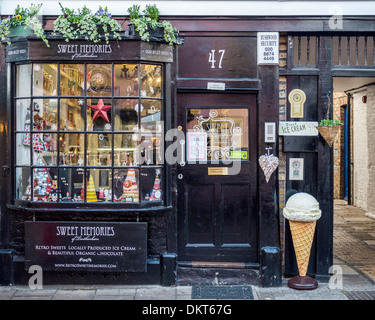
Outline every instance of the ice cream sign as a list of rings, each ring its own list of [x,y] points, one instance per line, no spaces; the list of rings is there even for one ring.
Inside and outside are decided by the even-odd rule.
[[[280,121],[279,124],[279,135],[282,136],[316,136],[318,135],[318,131],[316,127],[318,126],[318,122],[308,122],[296,121],[292,122],[290,121]]]

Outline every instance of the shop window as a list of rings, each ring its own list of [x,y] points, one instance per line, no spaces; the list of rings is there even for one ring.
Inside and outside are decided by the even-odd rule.
[[[139,205],[162,205],[164,193],[164,178],[162,162],[162,153],[163,87],[162,65],[140,64],[99,64],[35,63],[16,66],[16,89],[14,101],[15,155],[15,197],[17,201],[68,203],[121,203]]]

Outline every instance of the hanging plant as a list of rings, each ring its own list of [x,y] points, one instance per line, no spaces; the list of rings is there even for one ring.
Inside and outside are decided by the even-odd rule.
[[[112,16],[108,11],[106,6],[104,9],[100,6],[98,11],[96,13],[92,13],[90,9],[85,6],[77,11],[65,8],[59,3],[62,13],[54,22],[53,35],[61,34],[65,39],[66,42],[83,37],[87,40],[96,43],[101,41],[103,36],[106,43],[108,44],[111,37],[119,40],[121,39],[120,32],[122,32],[122,27]]]
[[[327,114],[325,119],[322,119],[319,123],[317,127],[317,129],[321,135],[323,137],[331,148],[337,136],[340,129],[343,124],[340,120],[336,119],[329,119],[331,104],[330,95],[330,91],[327,96],[328,96]]]
[[[143,15],[141,15],[140,10],[140,5],[134,4],[132,7],[128,8],[129,17],[130,21],[129,28],[129,35],[136,35],[136,31],[140,37],[144,41],[150,42],[149,41],[151,37],[164,39],[169,45],[182,44],[182,40],[177,37],[179,32],[170,22],[165,20],[159,23],[159,11],[156,5],[146,5],[145,9],[142,11]]]
[[[42,23],[38,19],[38,14],[42,4],[35,5],[31,4],[30,8],[22,8],[18,4],[13,15],[1,20],[0,27],[0,35],[1,41],[7,41],[7,44],[11,44],[10,40],[9,38],[13,36],[25,36],[34,34],[43,40],[48,47],[49,44],[44,31]]]

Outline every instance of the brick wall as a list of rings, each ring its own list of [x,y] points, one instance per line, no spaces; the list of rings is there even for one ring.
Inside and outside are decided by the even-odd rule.
[[[333,146],[334,166],[334,199],[344,199],[344,135],[345,133],[344,126],[342,126]],[[333,95],[333,119],[339,119],[344,124],[344,117],[345,109],[341,106],[347,105],[347,95],[343,92],[335,92]]]
[[[282,211],[285,205],[286,179],[286,155],[283,151],[283,138],[281,135],[279,138],[279,148],[278,152],[279,162],[278,170],[279,190],[279,199],[280,221],[280,235],[281,249],[284,254],[285,248],[284,242],[285,230],[285,226],[284,219]],[[286,121],[286,110],[287,88],[287,83],[286,76],[279,76],[279,121]],[[280,33],[279,44],[279,68],[285,68],[287,64],[287,36]]]

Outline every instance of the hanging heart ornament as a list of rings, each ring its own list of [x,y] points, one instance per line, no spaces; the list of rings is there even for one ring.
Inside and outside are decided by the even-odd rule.
[[[259,163],[264,173],[266,180],[267,184],[272,174],[277,168],[279,164],[279,160],[278,157],[275,156],[271,154],[272,155],[263,155],[259,157]]]

